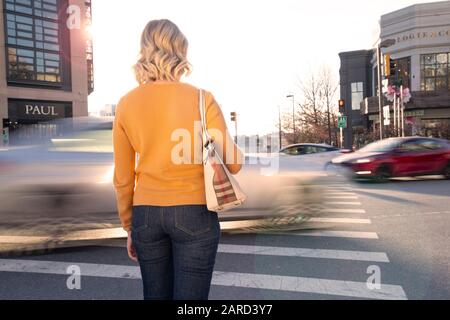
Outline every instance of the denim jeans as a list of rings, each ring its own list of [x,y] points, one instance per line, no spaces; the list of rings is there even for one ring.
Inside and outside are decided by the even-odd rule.
[[[192,205],[188,206],[161,207],[149,206],[133,206],[132,239],[138,258],[143,282],[144,300],[208,300],[213,271],[220,238],[220,226],[217,214],[209,211],[205,205]]]

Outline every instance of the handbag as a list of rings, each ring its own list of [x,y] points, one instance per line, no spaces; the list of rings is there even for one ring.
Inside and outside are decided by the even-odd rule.
[[[218,152],[216,152],[216,143],[209,134],[207,128],[205,97],[204,91],[200,89],[199,92],[199,106],[202,124],[203,160],[205,186],[205,190],[208,210],[214,212],[223,212],[241,206],[245,201],[247,197],[239,185],[237,181],[229,171]]]

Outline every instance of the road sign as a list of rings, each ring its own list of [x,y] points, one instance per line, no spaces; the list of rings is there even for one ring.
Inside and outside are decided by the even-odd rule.
[[[385,126],[390,125],[390,107],[389,105],[384,107],[383,108],[384,120],[384,124]]]
[[[338,119],[338,126],[339,128],[346,129],[347,127],[347,116],[339,116]]]
[[[389,80],[390,79],[386,79],[382,80],[382,89],[383,91],[381,92],[386,93],[388,92]]]

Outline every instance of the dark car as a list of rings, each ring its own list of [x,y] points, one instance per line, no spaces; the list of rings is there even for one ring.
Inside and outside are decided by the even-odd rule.
[[[280,150],[280,153],[288,155],[295,156],[313,154],[329,152],[340,152],[341,150],[339,148],[324,144],[294,144],[296,145],[291,145]]]
[[[436,175],[444,175],[446,179],[450,179],[450,142],[446,140],[432,138],[418,137],[410,137],[406,138],[393,138],[380,141],[370,144],[354,153],[341,156],[333,159],[332,164],[339,165],[349,168],[356,177],[361,178],[375,178],[383,181],[393,177]]]

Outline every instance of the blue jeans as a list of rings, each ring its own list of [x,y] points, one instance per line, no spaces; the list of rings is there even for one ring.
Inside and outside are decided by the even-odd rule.
[[[161,207],[149,206],[133,206],[132,239],[137,255],[142,275],[144,296],[144,300],[208,300],[214,266],[220,238],[220,226],[217,214],[209,211],[205,205],[192,205],[188,206]]]

